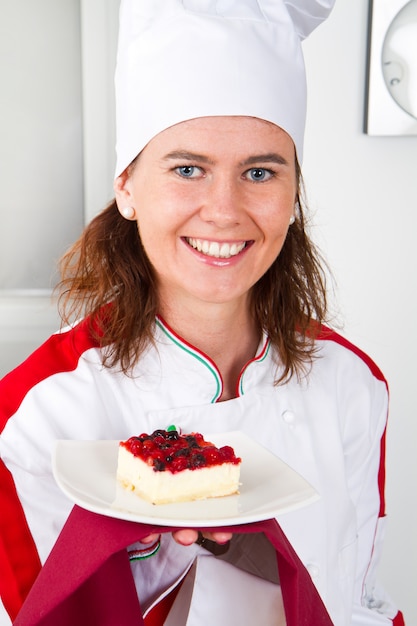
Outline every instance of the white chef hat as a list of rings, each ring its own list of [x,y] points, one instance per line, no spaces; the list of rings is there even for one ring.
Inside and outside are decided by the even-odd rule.
[[[306,108],[305,72],[301,41],[328,16],[335,0],[121,0],[119,40],[115,81],[116,93],[116,177],[126,168],[153,137],[165,129],[185,120],[208,116],[243,115],[267,120],[283,128],[292,138],[301,162]]]

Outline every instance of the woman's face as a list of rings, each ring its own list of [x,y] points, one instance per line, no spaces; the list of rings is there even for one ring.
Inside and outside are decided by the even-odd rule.
[[[152,139],[133,165],[114,182],[119,210],[129,205],[134,208],[141,240],[157,277],[160,301],[169,304],[247,302],[251,288],[267,270],[281,251],[293,212],[297,189],[294,146],[290,137],[279,127],[256,118],[244,117],[207,117],[187,121],[169,128]]]

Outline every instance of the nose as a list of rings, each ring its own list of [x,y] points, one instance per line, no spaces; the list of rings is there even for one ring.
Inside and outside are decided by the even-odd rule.
[[[232,227],[240,223],[243,209],[243,199],[241,190],[239,188],[239,182],[231,176],[223,175],[221,176],[214,176],[207,186],[205,195],[200,208],[200,215],[201,219],[218,227],[224,229]]]

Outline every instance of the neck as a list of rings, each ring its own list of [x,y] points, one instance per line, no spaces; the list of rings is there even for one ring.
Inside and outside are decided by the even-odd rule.
[[[240,373],[245,364],[254,357],[260,340],[260,334],[250,314],[247,306],[243,307],[241,303],[237,305],[233,303],[222,304],[204,303],[200,306],[188,309],[183,302],[179,310],[172,306],[161,306],[161,315],[165,320],[182,338],[207,355],[215,362],[223,380],[224,388],[221,400],[226,400],[235,396],[236,384]]]

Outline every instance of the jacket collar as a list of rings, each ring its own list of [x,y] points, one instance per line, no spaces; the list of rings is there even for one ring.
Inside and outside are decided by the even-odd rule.
[[[161,317],[157,315],[156,320],[155,339],[158,352],[164,346],[163,353],[169,352],[170,358],[174,360],[178,372],[187,372],[191,370],[197,374],[206,392],[210,389],[209,395],[212,403],[217,402],[222,395],[223,387],[223,382],[221,374],[216,364],[210,357],[177,334]],[[263,383],[270,385],[274,378],[276,366],[271,356],[272,350],[269,338],[264,334],[262,337],[255,357],[248,361],[242,369],[236,384],[236,397],[242,396],[255,386]]]

